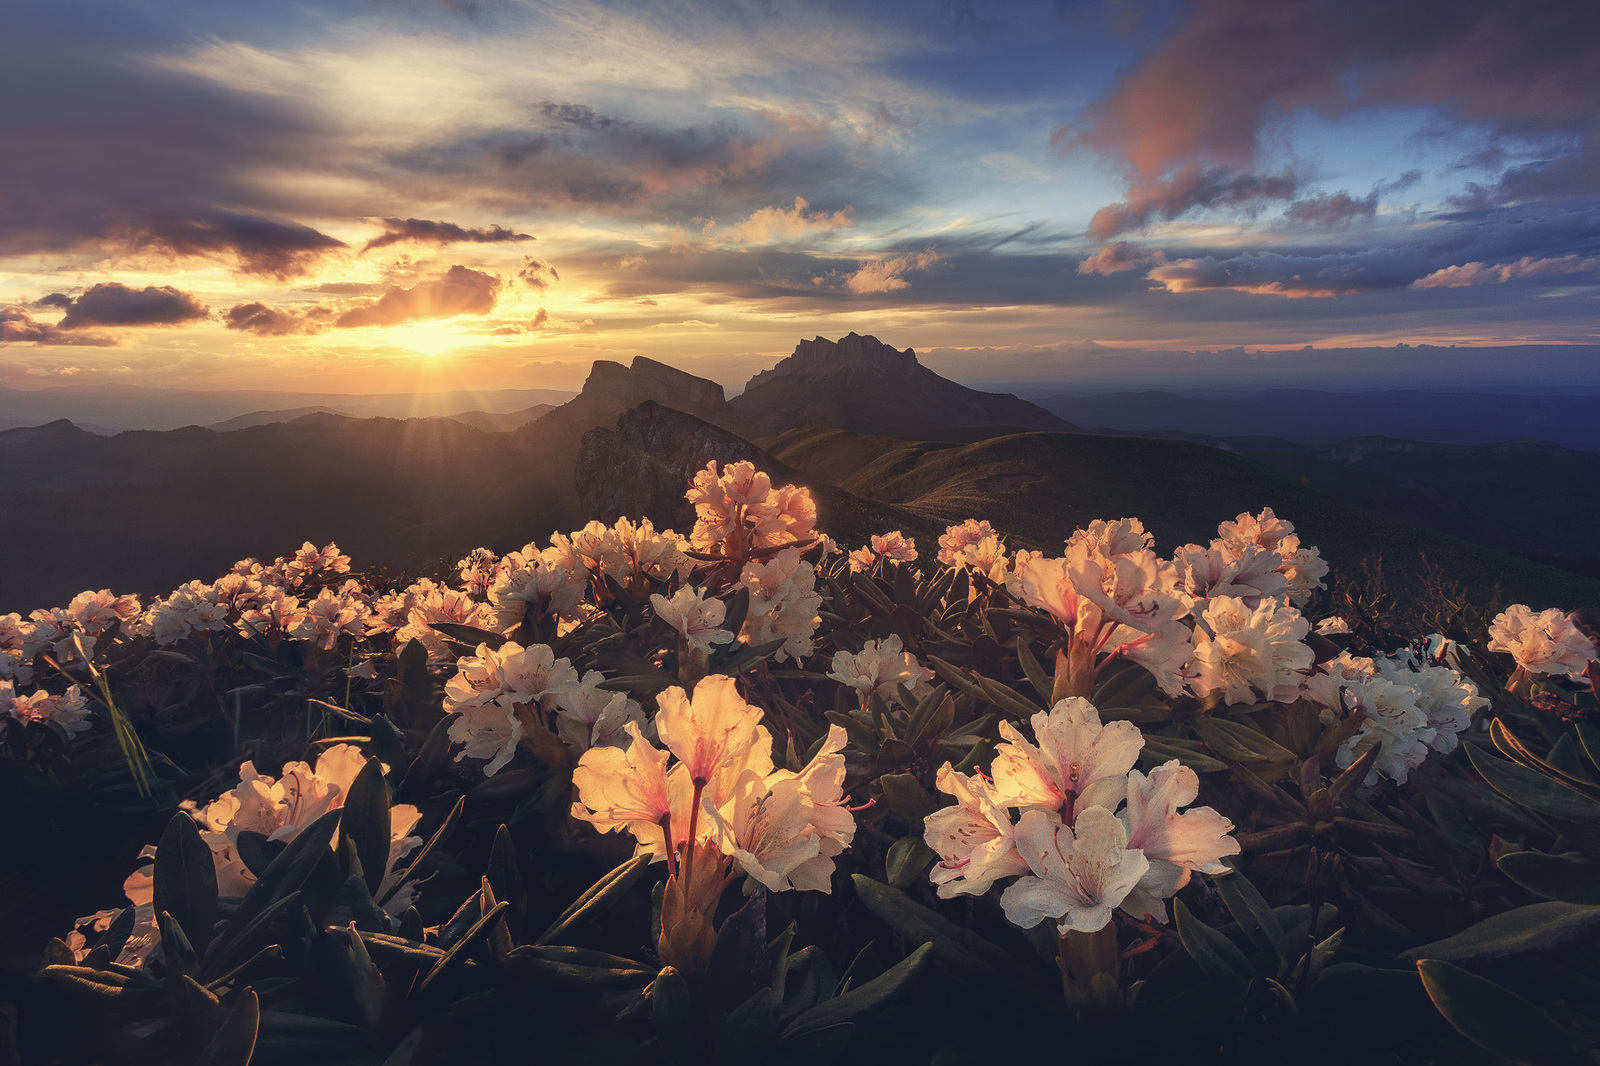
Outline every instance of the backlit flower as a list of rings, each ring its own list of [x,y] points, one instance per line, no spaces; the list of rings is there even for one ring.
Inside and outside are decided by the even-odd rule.
[[[1489,627],[1489,650],[1510,653],[1521,668],[1531,673],[1582,676],[1589,662],[1600,657],[1594,642],[1572,622],[1571,616],[1553,607],[1535,615],[1526,605],[1516,604],[1497,615]]]
[[[1089,805],[1114,809],[1122,799],[1129,770],[1134,766],[1144,742],[1139,729],[1129,721],[1117,721],[1102,725],[1097,709],[1085,699],[1073,697],[1058,702],[1051,710],[1033,715],[1031,722],[1038,745],[1031,744],[1008,721],[1001,721],[998,728],[1005,741],[998,746],[991,770],[996,795],[1010,805],[1072,811]]]
[[[998,795],[993,785],[980,776],[957,773],[947,761],[936,776],[937,789],[955,797],[956,805],[942,808],[924,818],[924,840],[941,858],[929,873],[941,898],[983,894],[1000,878],[1028,873],[1029,867],[1015,849],[1013,824],[1006,799]]]
[[[1047,918],[1058,920],[1058,931],[1095,932],[1110,923],[1113,910],[1123,903],[1149,869],[1149,862],[1140,849],[1128,847],[1128,830],[1115,814],[1102,807],[1088,807],[1068,826],[1050,812],[1034,809],[1024,811],[1015,831],[1016,847],[1033,875],[1020,878],[1001,894],[1001,905],[1009,921],[1023,928],[1031,928]]]
[[[1165,900],[1185,886],[1194,870],[1219,876],[1230,871],[1220,859],[1241,853],[1240,843],[1232,837],[1233,823],[1211,807],[1197,807],[1179,814],[1178,809],[1195,802],[1200,785],[1197,773],[1174,759],[1155,768],[1148,777],[1134,769],[1128,775],[1127,804],[1121,816],[1129,831],[1128,847],[1141,850],[1149,862],[1149,869],[1123,903],[1123,909],[1136,917],[1166,918]]]
[[[1241,598],[1217,597],[1210,600],[1194,633],[1194,692],[1201,697],[1220,690],[1229,704],[1249,703],[1260,697],[1287,702],[1294,699],[1315,655],[1304,642],[1310,626],[1296,609],[1265,598],[1253,610]]]
[[[734,633],[720,627],[725,617],[726,605],[717,598],[706,599],[704,590],[691,586],[683,586],[670,598],[653,593],[650,598],[656,616],[677,632],[680,638],[687,646],[708,652],[713,644],[723,644],[734,640]]]

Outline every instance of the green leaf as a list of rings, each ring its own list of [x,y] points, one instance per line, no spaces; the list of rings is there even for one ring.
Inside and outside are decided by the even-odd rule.
[[[463,624],[446,622],[431,622],[430,627],[442,634],[465,645],[474,648],[481,644],[487,644],[491,650],[498,650],[508,639],[505,635]]]
[[[539,945],[550,944],[580,925],[599,915],[620,899],[640,878],[649,862],[649,856],[640,854],[607,873],[570,905],[534,942]]]
[[[520,873],[515,849],[508,827],[502,823],[496,833],[492,845],[486,874],[495,897],[508,903],[507,921],[512,938],[520,938],[527,904],[527,895]]]
[[[1492,916],[1452,936],[1403,952],[1401,957],[1409,960],[1430,959],[1456,961],[1493,958],[1549,948],[1590,935],[1600,927],[1600,907],[1554,901],[1527,905]]]
[[[1182,901],[1174,899],[1175,922],[1180,941],[1188,954],[1210,978],[1220,984],[1241,990],[1256,974],[1249,960],[1227,935],[1194,917]]]
[[[1575,855],[1554,855],[1533,851],[1504,854],[1496,863],[1500,871],[1513,881],[1539,896],[1574,904],[1600,905],[1600,864]]]
[[[248,891],[220,935],[229,959],[215,962],[218,969],[236,963],[250,953],[250,945],[239,935],[252,926],[255,920],[290,894],[298,892],[310,878],[317,865],[327,854],[340,818],[338,809],[326,813],[304,828],[272,862],[265,872]]]
[[[1507,988],[1441,960],[1428,959],[1417,964],[1424,987],[1438,1010],[1457,1031],[1489,1052],[1517,1062],[1541,1064],[1575,1064],[1581,1061],[1564,1032],[1544,1010]]]
[[[352,783],[344,805],[339,827],[340,848],[344,847],[347,840],[353,843],[369,893],[376,894],[385,874],[390,846],[390,797],[381,762],[375,757],[368,759]]]
[[[1579,743],[1590,764],[1600,770],[1600,728],[1586,723],[1578,723],[1573,727]]]
[[[1255,728],[1237,720],[1202,715],[1190,723],[1195,731],[1215,753],[1223,758],[1239,762],[1273,762],[1287,763],[1295,761],[1295,754],[1277,743]]]
[[[234,1004],[196,1062],[196,1066],[248,1066],[255,1047],[260,1019],[259,999],[252,989],[247,988],[238,994]]]
[[[919,832],[899,838],[889,849],[886,858],[886,871],[888,883],[897,888],[905,888],[918,879],[939,856],[924,840]]]
[[[460,797],[439,827],[397,879],[391,888],[375,901],[381,906],[405,884],[424,868],[423,863],[430,858],[436,848],[447,839],[460,818],[464,807],[465,797]]]
[[[1287,963],[1290,948],[1283,930],[1267,901],[1243,873],[1236,869],[1231,873],[1215,877],[1213,882],[1228,909],[1252,943],[1262,950],[1277,957],[1280,963]]]
[[[1050,703],[1053,690],[1053,680],[1036,658],[1031,649],[1027,634],[1019,634],[1015,642],[1015,646],[1021,668],[1029,683],[1041,700]]]
[[[507,903],[499,902],[488,909],[461,938],[451,945],[449,949],[433,966],[423,978],[418,988],[419,993],[426,991],[458,965],[465,962],[469,949],[473,948],[479,940],[486,938],[496,922],[500,921],[507,907]]]
[[[717,1063],[755,1062],[770,1048],[777,1031],[778,1013],[781,1000],[771,987],[758,990],[733,1009],[717,1028],[716,1040],[710,1060]]]
[[[1474,768],[1495,790],[1518,804],[1547,816],[1570,821],[1585,821],[1600,820],[1600,803],[1538,772],[1517,764],[1491,756],[1476,745],[1466,744],[1468,759]]]
[[[1215,772],[1229,769],[1228,764],[1200,750],[1197,742],[1145,733],[1140,757],[1148,769],[1176,758],[1181,764],[1200,773]]]
[[[637,961],[593,950],[562,945],[525,945],[511,949],[506,958],[506,966],[509,972],[544,982],[569,987],[609,990],[644,987],[655,977],[655,971]]]
[[[659,1051],[664,1061],[675,1066],[687,1066],[697,1060],[693,1048],[693,1005],[687,983],[675,968],[668,966],[662,969],[651,986],[651,1014]]]
[[[263,833],[247,830],[242,830],[235,841],[235,850],[251,873],[258,879],[287,845],[285,841],[270,841]]]
[[[167,913],[182,927],[197,954],[203,955],[211,940],[215,923],[218,893],[214,862],[210,848],[201,838],[194,820],[186,812],[179,812],[168,823],[158,844],[153,870],[153,906],[156,914]]]
[[[908,957],[881,975],[840,995],[825,1001],[799,1015],[784,1031],[783,1037],[787,1039],[864,1017],[878,1010],[908,987],[934,950],[932,942],[925,942]]]
[[[914,774],[884,774],[879,780],[888,809],[909,826],[920,827],[927,815],[933,813],[940,805],[938,801],[917,779]]]

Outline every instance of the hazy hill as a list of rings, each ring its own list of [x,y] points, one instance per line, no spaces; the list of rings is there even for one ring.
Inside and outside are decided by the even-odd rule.
[[[888,434],[940,431],[972,426],[1015,426],[1030,429],[1073,431],[1076,427],[1039,406],[1009,394],[981,392],[955,383],[918,364],[913,349],[897,350],[873,337],[851,333],[836,342],[819,337],[798,343],[794,353],[773,367],[754,376],[740,395],[728,402],[729,422],[751,436],[771,435],[795,428],[825,427]]]
[[[1028,433],[996,437],[970,444],[909,441],[826,430],[791,431],[765,444],[775,457],[811,477],[825,477],[853,493],[900,507],[940,524],[984,516],[1008,532],[1019,546],[1055,552],[1073,529],[1095,518],[1141,517],[1164,553],[1186,542],[1208,543],[1220,521],[1268,506],[1295,525],[1307,544],[1317,545],[1333,568],[1352,568],[1364,557],[1381,552],[1395,577],[1414,573],[1423,554],[1480,597],[1499,587],[1515,600],[1567,606],[1600,605],[1600,582],[1465,542],[1343,502],[1246,457],[1179,440],[1075,434]]]
[[[1478,444],[1534,438],[1577,449],[1600,449],[1600,397],[1569,395],[1526,396],[1484,393],[1436,393],[1408,390],[1349,393],[1292,389],[1240,391],[1196,389],[1167,391],[1112,391],[1081,395],[1055,395],[1038,401],[1052,412],[1087,428],[1138,431],[1184,431],[1220,437],[1273,436],[1302,444],[1323,445],[1355,437],[1374,436],[1458,444]]]

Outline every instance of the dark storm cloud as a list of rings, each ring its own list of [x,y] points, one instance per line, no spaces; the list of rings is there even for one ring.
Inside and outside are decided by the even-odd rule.
[[[27,102],[0,115],[0,190],[0,254],[62,252],[85,247],[103,251],[193,255],[227,259],[244,271],[275,276],[295,272],[316,255],[341,247],[339,241],[282,218],[308,206],[262,190],[261,174],[324,158],[337,147],[328,130],[288,100],[240,92],[136,58],[141,48],[154,55],[171,48],[167,24],[131,9],[99,8],[91,20],[73,5],[22,5],[6,12],[7,40],[28,43],[8,48],[0,70],[0,98]]]
[[[1096,235],[1107,236],[1196,207],[1246,203],[1268,141],[1296,111],[1310,111],[1333,117],[1373,107],[1423,107],[1483,137],[1543,142],[1549,153],[1545,161],[1508,170],[1484,200],[1600,192],[1600,135],[1592,118],[1600,106],[1600,8],[1587,0],[1542,0],[1514,5],[1495,0],[1416,0],[1398,6],[1381,0],[1285,0],[1268,8],[1246,0],[1198,0],[1170,33],[1072,124],[1056,130],[1052,140],[1062,149],[1091,149],[1119,163],[1131,181],[1129,201],[1106,208],[1097,219]],[[1209,186],[1236,190],[1217,200],[1196,194],[1198,176]],[[1254,195],[1264,200],[1282,196],[1282,188],[1262,184]]]
[[[170,286],[148,286],[142,289],[135,289],[121,283],[103,282],[93,286],[81,295],[63,305],[59,301],[63,294],[50,294],[54,306],[64,306],[66,313],[57,325],[59,329],[68,330],[96,326],[175,326],[206,318],[210,310],[196,297]]]
[[[469,229],[453,223],[413,218],[382,218],[381,222],[385,228],[382,234],[368,241],[361,250],[361,254],[380,248],[403,242],[443,245],[455,243],[498,243],[534,240],[532,235],[513,231],[497,225],[484,228]]]
[[[1153,267],[1145,276],[1177,294],[1212,289],[1226,289],[1248,293],[1294,297],[1334,297],[1407,286],[1427,271],[1427,261],[1416,254],[1388,249],[1374,249],[1355,253],[1346,252],[1309,256],[1288,256],[1275,253],[1250,253],[1224,258],[1210,257],[1180,259]]]
[[[339,313],[335,308],[319,305],[308,307],[275,307],[258,301],[234,305],[223,316],[227,329],[249,332],[261,336],[311,335],[323,332],[332,326]]]
[[[0,308],[0,341],[7,343],[31,342],[40,345],[85,346],[103,347],[116,345],[116,340],[108,335],[65,331],[54,325],[36,321],[24,309],[16,307]]]
[[[461,265],[454,265],[440,279],[421,282],[411,288],[391,287],[377,301],[345,311],[336,321],[337,327],[385,326],[465,314],[486,315],[493,310],[502,282],[493,275],[473,270]]]

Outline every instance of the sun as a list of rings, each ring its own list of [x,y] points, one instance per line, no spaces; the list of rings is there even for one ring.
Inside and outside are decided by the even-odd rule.
[[[442,355],[462,345],[465,339],[457,324],[451,321],[429,321],[393,327],[385,331],[387,341],[395,346],[430,358]]]

